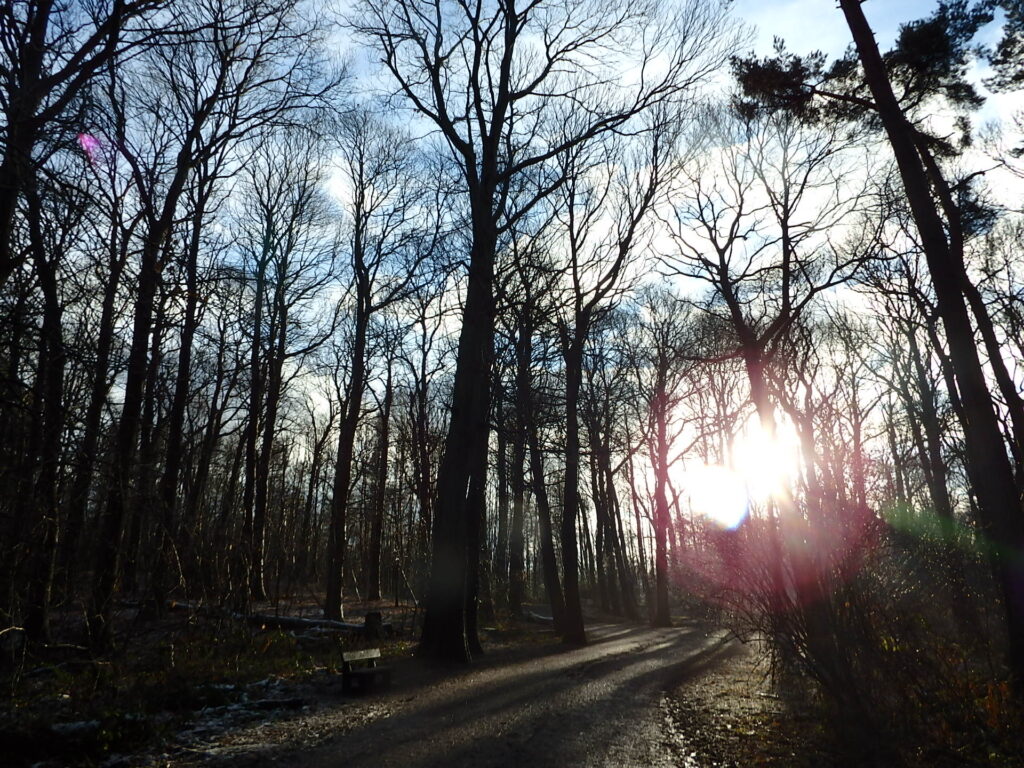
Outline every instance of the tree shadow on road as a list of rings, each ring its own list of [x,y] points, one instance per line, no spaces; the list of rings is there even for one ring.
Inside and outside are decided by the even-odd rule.
[[[641,627],[610,628],[597,633],[591,646],[571,651],[559,646],[512,660],[498,656],[457,676],[427,681],[395,691],[409,704],[395,714],[360,727],[319,752],[315,759],[297,764],[422,768],[433,766],[559,766],[615,764],[616,754],[667,753],[667,744],[640,744],[634,740],[665,740],[657,709],[663,693],[726,661],[737,652],[736,644],[705,634],[703,626],[695,626],[660,631]],[[602,649],[617,642],[622,648],[603,653]]]

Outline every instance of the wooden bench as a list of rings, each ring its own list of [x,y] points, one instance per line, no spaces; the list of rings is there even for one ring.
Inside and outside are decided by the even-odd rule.
[[[391,668],[377,666],[377,660],[382,657],[379,648],[359,651],[346,652],[342,653],[342,689],[344,693],[368,693],[378,686],[386,687],[390,685],[391,679]]]

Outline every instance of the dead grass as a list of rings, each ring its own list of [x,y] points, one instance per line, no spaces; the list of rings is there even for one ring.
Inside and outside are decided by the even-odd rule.
[[[132,608],[124,608],[118,617],[119,647],[109,658],[95,659],[68,643],[61,653],[31,649],[15,668],[0,671],[0,689],[4,696],[0,713],[0,749],[3,765],[99,766],[113,754],[131,752],[162,742],[186,727],[200,712],[230,705],[258,695],[251,691],[263,681],[281,681],[292,686],[339,670],[342,651],[367,645],[357,634],[296,635],[282,630],[262,630],[215,611],[178,610],[158,620],[141,621]],[[374,643],[388,658],[410,654],[414,607],[380,601],[346,606],[352,621],[359,623],[367,611],[380,610],[397,631],[390,639]],[[73,615],[57,622],[69,640],[79,640]],[[289,615],[316,615],[316,605],[289,605]]]
[[[668,713],[674,729],[697,764],[706,768],[761,766],[780,766],[799,768],[834,764],[828,738],[815,718],[809,702],[801,702],[797,692],[784,701],[774,689],[767,675],[767,669],[752,643],[746,645],[726,664],[710,668],[700,677],[689,681],[672,692],[668,700]]]
[[[717,666],[671,692],[666,705],[671,726],[695,765],[705,768],[745,768],[749,767],[812,768],[829,765],[838,768],[959,768],[966,766],[1016,767],[1024,764],[1024,749],[1020,720],[1005,710],[992,715],[1006,722],[994,723],[987,733],[946,733],[938,720],[935,735],[886,746],[878,734],[867,734],[849,729],[842,713],[834,710],[807,685],[791,681],[786,687],[771,679],[766,662],[754,643],[749,643],[726,665]]]

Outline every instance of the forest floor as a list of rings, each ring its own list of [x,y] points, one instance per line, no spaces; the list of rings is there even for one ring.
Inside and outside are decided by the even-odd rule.
[[[310,702],[302,712],[218,731],[196,741],[190,732],[177,749],[167,750],[141,765],[180,768],[196,766],[252,767],[275,766],[361,766],[419,768],[447,766],[521,766],[616,766],[709,766],[687,742],[688,724],[678,723],[671,691],[742,654],[741,648],[702,624],[688,622],[672,629],[654,629],[614,623],[590,624],[585,648],[565,649],[549,631],[516,632],[510,637],[491,631],[486,655],[469,668],[439,667],[404,658],[392,663],[395,683],[389,691],[366,698],[342,698],[337,681],[310,683],[281,692]]]
[[[70,689],[74,681],[63,672],[51,677],[65,688],[48,711],[17,731],[10,716],[0,720],[0,752],[36,768],[76,765],[112,768],[258,768],[271,765],[427,768],[431,766],[635,766],[697,768],[728,766],[793,766],[833,764],[828,739],[811,709],[775,696],[754,646],[741,644],[702,620],[678,619],[674,628],[658,629],[604,620],[588,622],[589,645],[569,650],[542,624],[510,624],[484,631],[485,655],[469,667],[438,667],[411,657],[412,640],[381,643],[395,681],[390,689],[363,698],[342,695],[337,648],[295,655],[286,632],[255,634],[256,661],[236,658],[234,675],[198,677],[209,668],[189,663],[203,640],[179,641],[176,678],[153,674],[145,702],[134,686],[115,693],[119,716],[111,718],[111,703],[78,705],[81,693]],[[93,682],[93,698],[104,699],[103,686]],[[166,645],[140,639],[166,656]],[[399,613],[390,617],[399,624],[410,618]],[[128,674],[144,675],[145,664]]]

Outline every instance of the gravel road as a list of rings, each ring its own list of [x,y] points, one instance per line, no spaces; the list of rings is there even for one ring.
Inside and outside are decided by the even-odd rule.
[[[667,713],[665,691],[728,659],[736,649],[697,623],[663,630],[611,625],[589,625],[590,645],[573,651],[544,646],[511,658],[486,658],[479,666],[452,676],[430,675],[405,687],[397,672],[395,689],[379,699],[389,714],[371,720],[316,748],[275,754],[274,765],[326,768],[396,768],[524,766],[528,768],[580,766],[595,767],[645,766],[651,768],[696,766]]]

